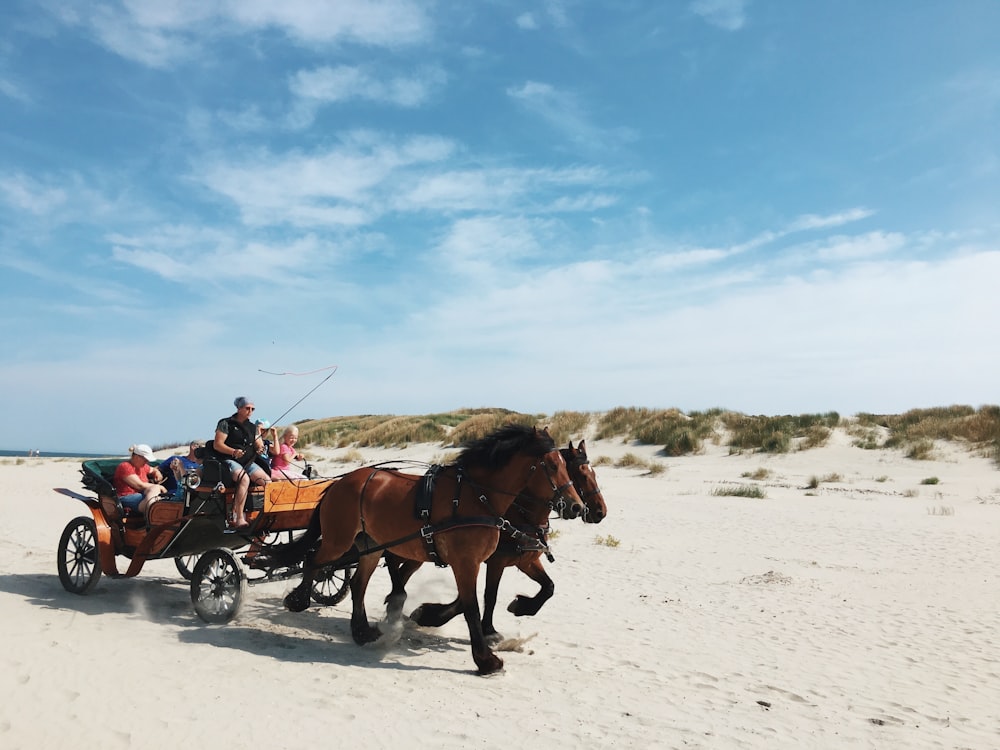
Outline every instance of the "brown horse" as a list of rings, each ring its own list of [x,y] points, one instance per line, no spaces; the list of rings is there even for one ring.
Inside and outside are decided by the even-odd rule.
[[[484,635],[490,642],[500,641],[501,637],[493,624],[499,584],[506,567],[515,566],[541,587],[533,598],[518,594],[506,609],[517,616],[534,616],[554,593],[554,583],[547,573],[541,559],[543,551],[552,560],[547,544],[549,514],[556,508],[550,503],[525,491],[520,494],[505,515],[516,531],[502,534],[497,548],[487,561],[482,627]],[[575,488],[587,507],[582,517],[585,523],[600,523],[607,514],[607,507],[587,455],[584,440],[575,448],[570,440],[568,447],[561,450]],[[394,588],[386,598],[391,614],[399,614],[406,599],[405,585],[420,566],[421,562],[401,560],[390,552],[385,556]],[[457,598],[449,604],[424,603],[410,614],[411,619],[424,627],[439,627],[463,612],[461,599]]]
[[[303,537],[270,553],[282,562],[299,557],[320,537],[319,547],[305,556],[303,582],[285,597],[285,605],[294,612],[307,608],[316,569],[356,557],[358,567],[351,580],[352,604],[351,629],[354,640],[362,644],[376,640],[382,633],[368,621],[364,601],[367,585],[385,549],[391,548],[396,555],[409,560],[437,562],[451,566],[468,625],[473,658],[481,675],[501,670],[504,662],[492,652],[483,635],[476,589],[479,567],[496,549],[505,513],[519,493],[527,487],[532,493],[551,493],[551,503],[566,503],[569,517],[582,515],[584,505],[569,478],[566,463],[547,431],[511,424],[464,446],[455,463],[441,468],[435,478],[425,519],[421,519],[417,496],[422,478],[379,467],[361,468],[343,476],[326,491]]]

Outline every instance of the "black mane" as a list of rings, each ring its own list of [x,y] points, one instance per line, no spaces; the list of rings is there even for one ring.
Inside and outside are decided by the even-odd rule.
[[[510,424],[496,430],[485,437],[465,443],[455,463],[465,468],[473,467],[491,469],[501,468],[509,462],[515,454],[523,452],[533,456],[541,456],[555,449],[554,442],[546,430],[539,431],[527,426],[516,424]]]

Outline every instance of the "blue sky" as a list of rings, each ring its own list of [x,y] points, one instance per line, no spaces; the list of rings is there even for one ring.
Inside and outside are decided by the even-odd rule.
[[[159,443],[208,436],[239,394],[255,398],[259,416],[275,420],[328,374],[290,375],[337,364],[337,373],[284,419],[364,413],[415,414],[483,405],[546,413],[567,409],[598,411],[621,405],[702,409],[719,406],[750,413],[897,412],[918,406],[997,403],[1000,252],[1000,3],[716,0],[440,0],[283,0],[91,0],[8,0],[0,10],[0,320],[4,336],[0,381],[8,427],[0,449],[124,451],[131,442]]]

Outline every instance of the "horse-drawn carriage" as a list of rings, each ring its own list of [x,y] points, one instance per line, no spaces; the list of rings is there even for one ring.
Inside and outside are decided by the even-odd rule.
[[[368,622],[364,602],[368,580],[385,552],[390,550],[397,562],[390,565],[394,588],[387,600],[389,619],[400,616],[406,595],[405,582],[423,561],[452,568],[459,596],[451,605],[422,605],[419,624],[439,625],[456,614],[463,613],[469,627],[473,657],[481,674],[490,674],[504,665],[487,643],[500,573],[505,566],[516,565],[544,587],[531,601],[520,596],[509,611],[533,615],[551,594],[551,583],[538,561],[543,551],[548,552],[546,534],[550,512],[598,523],[607,511],[581,443],[577,449],[557,449],[547,431],[512,424],[465,445],[455,463],[437,467],[420,476],[386,465],[359,468],[334,479],[276,481],[249,497],[250,527],[233,532],[225,527],[234,492],[206,478],[207,462],[200,477],[187,476],[181,499],[156,501],[144,517],[125,514],[109,482],[112,462],[86,462],[83,467],[84,483],[97,497],[57,490],[85,502],[93,515],[71,520],[60,538],[58,565],[60,580],[69,592],[81,594],[93,589],[102,573],[116,578],[136,575],[148,559],[174,558],[181,573],[191,570],[191,598],[198,615],[208,622],[227,622],[237,613],[247,584],[283,580],[302,574],[302,582],[284,598],[289,610],[302,612],[310,603],[335,604],[345,596],[349,582],[352,595],[351,633],[357,643],[367,643],[381,636],[378,627]],[[486,621],[481,616],[475,587],[481,563],[488,562]],[[132,561],[124,574],[118,571],[115,558],[121,554]],[[497,546],[501,538],[515,540],[514,548]],[[257,574],[248,578],[243,566]]]
[[[221,467],[208,460],[200,473],[189,473],[181,479],[178,493],[153,503],[144,514],[121,505],[110,480],[121,459],[85,460],[81,469],[83,485],[97,497],[58,487],[56,491],[84,502],[92,515],[76,517],[66,525],[59,542],[57,565],[61,585],[70,593],[85,594],[94,589],[103,574],[112,578],[136,577],[148,560],[173,559],[179,573],[191,583],[191,600],[198,615],[207,622],[226,622],[235,616],[241,605],[247,586],[290,578],[302,572],[299,566],[273,566],[264,562],[266,549],[291,537],[293,533],[306,527],[324,491],[334,479],[273,481],[247,498],[251,526],[234,532],[225,525],[231,511],[234,491],[222,481]],[[311,598],[318,604],[336,604],[345,597],[353,566],[349,564],[339,568],[325,568],[312,587]],[[129,560],[126,570],[119,570],[118,557]]]

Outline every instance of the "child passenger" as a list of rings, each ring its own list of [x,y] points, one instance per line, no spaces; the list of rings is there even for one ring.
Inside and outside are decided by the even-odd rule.
[[[304,475],[291,465],[290,461],[302,461],[304,457],[296,451],[295,446],[299,435],[297,426],[290,425],[282,432],[280,442],[277,438],[277,427],[271,427],[271,433],[274,438],[269,448],[269,453],[271,457],[271,478],[275,480],[286,479],[305,479]]]

